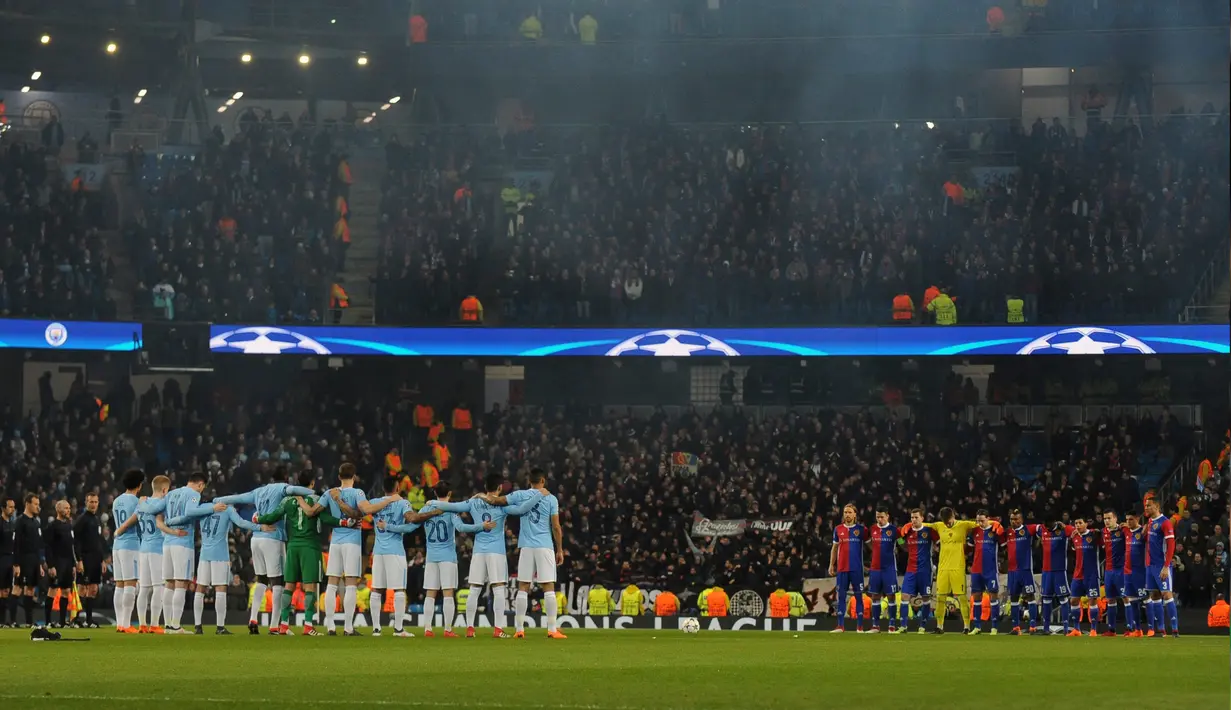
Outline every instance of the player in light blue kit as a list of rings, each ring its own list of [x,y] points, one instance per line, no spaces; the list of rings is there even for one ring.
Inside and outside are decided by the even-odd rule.
[[[231,577],[230,566],[229,535],[233,525],[254,532],[262,531],[262,526],[243,519],[232,506],[217,502],[212,508],[200,507],[183,516],[167,519],[167,525],[174,526],[189,524],[198,519],[201,537],[200,559],[196,579],[196,593],[194,597],[194,634],[203,635],[202,623],[205,601],[205,592],[212,585],[215,591],[216,635],[231,635],[225,627],[227,603],[227,587]]]
[[[112,519],[116,525],[112,543],[112,560],[116,585],[115,604],[117,630],[136,634],[139,630],[131,627],[132,614],[137,598],[137,586],[139,574],[140,530],[137,509],[140,503],[138,496],[144,480],[144,472],[135,469],[125,472],[122,481],[125,491],[112,502]]]
[[[164,591],[165,581],[163,563],[164,534],[160,526],[166,524],[161,518],[166,510],[166,498],[170,485],[170,479],[164,475],[158,475],[151,480],[152,498],[141,498],[138,508],[141,541],[139,558],[140,562],[139,587],[137,602],[138,632],[160,634],[165,631],[160,623],[164,608],[164,599],[169,597]]]
[[[491,504],[481,497],[477,496],[463,503],[437,503],[436,507],[455,513],[469,513],[475,523],[493,523],[492,528],[479,531],[475,534],[468,578],[470,594],[466,609],[467,629],[466,638],[476,637],[475,621],[482,592],[485,585],[491,584],[493,637],[498,638],[509,638],[504,629],[507,611],[507,599],[505,590],[508,580],[508,571],[505,536],[505,521],[508,516],[520,516],[530,511],[539,501],[540,496],[529,497],[519,505],[504,507]],[[499,473],[492,473],[485,478],[485,495],[498,496],[504,484],[504,476]]]
[[[195,526],[190,520],[180,525],[171,525],[168,521],[195,514],[202,510],[213,512],[215,505],[200,503],[201,494],[208,482],[208,476],[200,471],[190,475],[186,486],[172,490],[166,497],[166,509],[163,515],[165,527],[163,559],[164,577],[173,587],[171,611],[166,629],[167,634],[189,633],[180,628],[188,587],[194,578]]]
[[[344,579],[346,588],[343,599],[344,635],[359,636],[353,625],[356,607],[358,586],[362,572],[362,529],[358,527],[335,527],[331,534],[326,573],[328,582],[324,597],[326,627],[331,635],[336,634],[333,615],[336,603],[339,581]],[[314,505],[312,514],[327,507],[336,519],[348,518],[359,520],[368,515],[373,515],[393,502],[393,498],[385,498],[379,503],[368,502],[365,492],[355,487],[356,469],[354,464],[347,462],[339,467],[339,487],[331,489]]]
[[[251,597],[250,612],[248,623],[249,635],[259,635],[258,621],[260,608],[267,588],[272,587],[272,603],[270,611],[270,635],[276,635],[284,587],[283,564],[286,554],[286,540],[285,521],[279,521],[272,529],[255,531],[250,540],[253,567],[256,579]],[[231,505],[253,505],[257,516],[272,514],[287,496],[315,496],[315,491],[306,487],[288,484],[288,472],[286,466],[278,465],[271,474],[272,482],[245,493],[220,497],[215,502]]]
[[[403,628],[406,605],[406,576],[407,564],[403,539],[404,534],[418,529],[420,523],[430,518],[441,515],[441,511],[435,510],[416,513],[411,509],[409,503],[398,494],[399,479],[395,477],[385,477],[383,485],[385,496],[373,502],[382,503],[387,497],[391,501],[372,517],[376,531],[372,555],[372,585],[370,606],[374,636],[381,636],[381,614],[385,593],[390,590],[394,595],[394,608],[392,622],[395,637],[408,638],[414,635]],[[407,521],[414,524],[405,525]]]
[[[456,532],[473,533],[494,528],[493,522],[467,524],[455,513],[445,513],[440,516],[423,524],[426,540],[426,560],[424,570],[424,585],[426,596],[424,607],[425,637],[432,637],[437,598],[443,591],[443,638],[454,638],[453,625],[456,617],[455,594],[458,584],[458,562],[456,550]],[[447,483],[441,482],[435,488],[436,500],[428,501],[419,513],[442,510],[441,505],[450,502],[452,491]]]
[[[562,530],[559,520],[559,504],[555,496],[545,489],[545,472],[536,468],[529,475],[530,489],[515,491],[504,497],[485,495],[483,499],[494,505],[519,506],[529,500],[534,504],[522,515],[518,538],[519,557],[518,568],[518,593],[515,599],[515,638],[524,638],[524,626],[531,584],[537,582],[544,590],[544,607],[547,615],[548,637],[556,639],[568,638],[556,627],[558,604],[554,592],[558,566],[563,564],[563,549]]]

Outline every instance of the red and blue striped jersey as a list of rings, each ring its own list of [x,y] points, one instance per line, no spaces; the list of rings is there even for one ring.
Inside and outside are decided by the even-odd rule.
[[[1096,534],[1091,530],[1087,529],[1085,533],[1074,532],[1070,538],[1075,552],[1075,562],[1073,572],[1073,579],[1085,579],[1090,578],[1097,579],[1097,569],[1098,563]]]
[[[1174,554],[1175,542],[1173,525],[1169,519],[1161,514],[1148,522],[1147,529],[1147,541],[1145,553],[1145,563],[1146,567],[1157,566],[1166,567],[1171,565]]]
[[[1032,544],[1034,537],[1038,535],[1040,526],[1036,524],[1026,524],[1020,527],[1007,529],[1005,533],[1005,541],[1007,553],[1007,562],[1008,572],[1022,572],[1033,574]]]
[[[971,569],[971,574],[994,575],[998,574],[998,546],[1004,543],[1005,536],[1004,531],[997,523],[984,528],[977,527],[970,536],[974,547]]]
[[[866,529],[864,525],[857,523],[853,525],[840,524],[834,529],[833,543],[838,549],[836,571],[842,573],[863,573],[863,546],[867,538]]]
[[[932,570],[933,547],[938,540],[938,534],[933,530],[925,526],[917,530],[910,526],[906,526],[902,531],[902,536],[905,540],[907,551],[907,561],[906,572],[911,573],[923,570]]]
[[[1061,533],[1053,532],[1050,528],[1040,525],[1037,533],[1042,544],[1043,558],[1043,572],[1067,572],[1067,542],[1074,532],[1074,528],[1070,525],[1065,525]]]
[[[1125,561],[1126,539],[1129,534],[1126,526],[1121,526],[1117,528],[1104,528],[1102,532],[1103,552],[1105,564],[1104,569],[1108,571],[1118,571],[1125,568]]]
[[[896,575],[896,557],[895,546],[902,535],[900,530],[894,524],[888,524],[883,527],[879,525],[873,526],[870,531],[872,548],[870,571],[890,572]]]
[[[1125,528],[1126,552],[1123,571],[1127,574],[1137,571],[1144,571],[1146,567],[1145,557],[1146,537],[1146,531],[1142,526],[1135,529]]]

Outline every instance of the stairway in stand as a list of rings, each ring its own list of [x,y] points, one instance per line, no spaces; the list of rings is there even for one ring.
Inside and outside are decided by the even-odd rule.
[[[374,291],[370,281],[376,277],[381,246],[380,221],[381,184],[385,169],[384,153],[377,149],[358,149],[351,153],[350,164],[354,180],[349,195],[351,243],[341,276],[350,299],[350,307],[342,313],[342,325],[374,325]]]
[[[1210,303],[1210,307],[1207,312],[1208,322],[1219,323],[1227,323],[1231,312],[1231,280],[1224,280],[1221,286],[1215,291]]]

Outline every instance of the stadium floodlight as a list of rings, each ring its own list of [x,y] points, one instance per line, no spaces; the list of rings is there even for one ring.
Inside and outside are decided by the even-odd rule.
[[[229,108],[225,105],[221,105],[217,110],[218,113],[223,113]]]
[[[43,34],[40,38],[40,43],[47,46],[51,41],[51,36],[48,34]]]
[[[29,93],[31,89],[29,85],[21,87],[20,92],[23,93]]]
[[[144,88],[142,88],[137,92],[137,96],[142,98],[146,96],[148,92],[148,90]]]
[[[372,116],[367,116],[369,117],[366,117],[361,121],[365,124],[369,124],[372,122],[373,118]]]
[[[115,54],[118,50],[118,44],[114,42],[108,42],[105,47],[106,53],[111,54]]]
[[[232,95],[232,99],[237,101],[243,97],[244,93],[243,91],[237,91]]]
[[[935,123],[931,121],[926,121],[925,125],[927,129],[931,130],[935,128]]]
[[[38,81],[42,75],[41,71],[35,70],[37,71],[32,72],[30,79],[32,81]]]
[[[365,55],[359,55],[356,60],[357,66],[367,66],[369,61],[368,57]]]
[[[391,108],[392,104],[388,103],[384,103],[380,108],[380,110],[385,111],[389,110]]]
[[[401,97],[399,96],[394,96],[389,99],[388,103],[390,104],[394,104],[398,103],[401,99]]]
[[[311,57],[306,53],[302,53],[298,58],[298,63],[304,66],[308,65],[311,61]]]
[[[246,52],[241,54],[240,61],[246,64],[251,62],[253,57],[251,53]]]
[[[138,96],[134,97],[133,102],[135,104],[139,104],[142,102],[143,98],[142,96]]]
[[[230,106],[234,105],[235,101],[235,99],[228,99],[225,103],[226,106]]]

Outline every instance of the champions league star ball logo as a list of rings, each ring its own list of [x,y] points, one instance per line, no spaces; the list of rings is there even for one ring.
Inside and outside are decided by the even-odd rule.
[[[1154,350],[1138,339],[1115,330],[1095,327],[1076,327],[1061,330],[1039,337],[1020,349],[1017,354],[1021,355],[1046,354],[1089,355],[1141,354],[1154,354]]]
[[[331,354],[328,349],[315,340],[299,333],[276,327],[247,327],[225,332],[210,339],[210,350],[217,352],[240,352],[247,355],[305,354],[326,355]]]
[[[606,352],[606,356],[637,356],[684,357],[716,355],[721,356],[740,356],[739,352],[725,343],[710,336],[687,330],[668,329],[648,332],[627,339]]]

